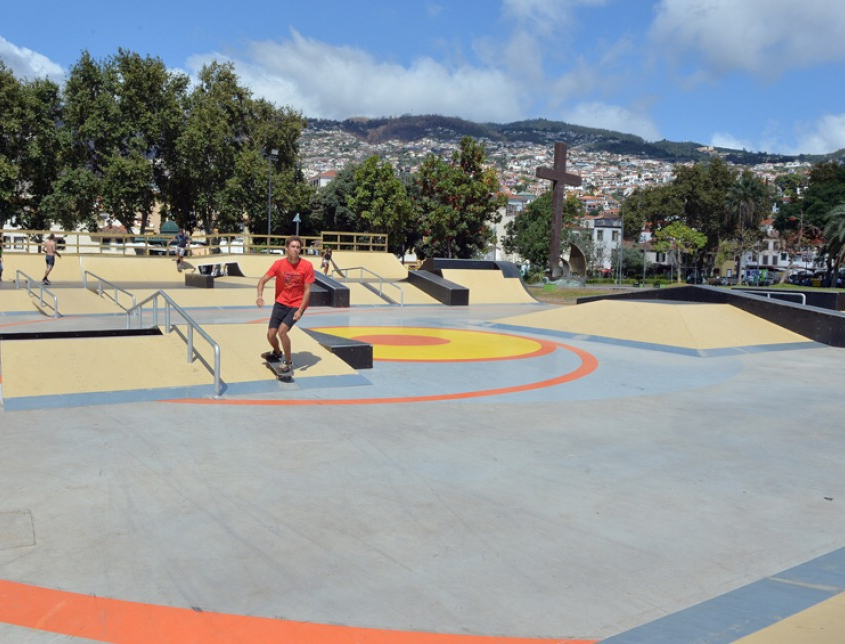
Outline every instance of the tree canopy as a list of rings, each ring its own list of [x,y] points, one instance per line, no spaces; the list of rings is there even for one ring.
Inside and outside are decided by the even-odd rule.
[[[506,197],[501,193],[497,172],[492,168],[485,168],[485,146],[470,137],[464,137],[448,162],[436,155],[431,154],[423,161],[417,176],[420,189],[415,202],[416,211],[422,237],[414,248],[419,257],[441,257],[471,258],[480,253],[485,252],[494,240],[494,232],[490,225],[502,220],[498,210],[506,205]]]

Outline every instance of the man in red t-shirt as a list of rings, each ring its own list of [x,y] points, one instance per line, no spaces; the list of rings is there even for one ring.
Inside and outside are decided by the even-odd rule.
[[[275,301],[266,336],[273,350],[263,353],[261,357],[268,361],[279,362],[284,354],[284,363],[279,371],[290,376],[293,370],[290,338],[288,332],[301,317],[308,306],[312,284],[315,280],[314,270],[311,263],[300,258],[302,242],[298,236],[291,236],[286,241],[286,254],[284,259],[276,261],[257,284],[257,307],[264,307],[263,291],[265,284],[270,280],[275,278]]]

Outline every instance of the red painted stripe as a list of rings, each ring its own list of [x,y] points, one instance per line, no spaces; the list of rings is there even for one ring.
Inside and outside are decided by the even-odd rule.
[[[150,642],[168,642],[213,644],[255,642],[288,642],[299,644],[531,644],[547,643],[592,644],[596,641],[554,638],[517,638],[409,632],[308,623],[229,614],[200,612],[190,609],[155,605],[87,595],[0,580],[0,622],[70,636],[123,644],[146,644]]]
[[[303,399],[263,400],[234,400],[190,398],[160,401],[166,403],[247,406],[325,406],[387,404],[442,401],[476,398],[535,390],[561,384],[579,379],[594,371],[598,366],[598,360],[590,353],[567,345],[558,344],[558,346],[574,353],[580,358],[581,364],[577,369],[557,377],[532,383],[494,389],[434,395],[386,398],[336,399],[307,400]]]

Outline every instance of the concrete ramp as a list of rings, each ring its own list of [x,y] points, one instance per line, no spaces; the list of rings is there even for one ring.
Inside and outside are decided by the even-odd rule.
[[[346,275],[348,269],[363,267],[382,278],[388,280],[403,280],[407,278],[408,270],[399,260],[396,256],[391,253],[363,252],[350,251],[333,251],[333,261],[341,270]],[[358,277],[359,273],[353,270],[348,276],[353,279]],[[364,279],[371,279],[372,276],[365,274]],[[319,267],[319,257],[315,264]]]
[[[0,342],[3,405],[6,410],[71,407],[98,404],[191,398],[209,398],[214,396],[214,351],[205,340],[195,335],[195,348],[202,358],[189,362],[184,326],[180,326],[179,331],[164,335],[72,338],[60,337],[20,340],[7,340]],[[368,382],[342,360],[327,350],[302,330],[294,328],[292,332],[295,371],[293,383],[283,385],[264,365],[259,355],[267,349],[265,326],[260,324],[235,324],[231,325],[209,325],[202,327],[219,344],[221,351],[221,378],[224,384],[224,395],[270,393],[292,388],[360,385]]]
[[[7,251],[3,253],[4,275],[4,281],[7,279],[11,281],[15,280],[16,273],[19,269],[38,282],[43,278],[46,268],[45,255],[32,253],[12,253]],[[53,269],[50,274],[49,279],[53,282],[73,282],[77,283],[81,281],[80,256],[62,253],[61,257],[57,258]]]
[[[177,270],[174,257],[158,256],[149,257],[143,256],[125,256],[85,255],[80,257],[82,269],[110,282],[123,286],[132,283],[141,283],[178,284],[184,285],[184,272]],[[187,258],[184,271],[194,271],[195,267],[191,260],[204,258]]]
[[[707,354],[718,354],[720,350],[799,347],[816,346],[811,340],[730,305],[603,300],[579,305],[563,306],[538,312],[500,319],[495,322],[507,326],[546,330],[585,339],[615,341],[645,348],[671,347]]]
[[[0,291],[0,316],[5,315],[24,314],[33,312],[33,304],[26,290],[14,288],[13,284],[7,283],[3,282],[4,287]]]
[[[446,279],[469,289],[469,304],[538,303],[528,292],[519,278],[505,278],[501,271],[495,270],[442,269],[442,276]]]

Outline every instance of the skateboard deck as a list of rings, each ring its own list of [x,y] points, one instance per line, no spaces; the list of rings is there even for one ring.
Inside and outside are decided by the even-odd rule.
[[[292,379],[293,372],[292,371],[285,373],[281,372],[281,368],[284,363],[282,362],[272,362],[264,361],[264,365],[273,372],[278,379],[289,383]]]

